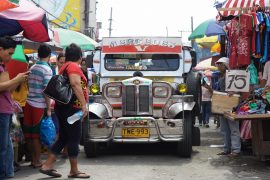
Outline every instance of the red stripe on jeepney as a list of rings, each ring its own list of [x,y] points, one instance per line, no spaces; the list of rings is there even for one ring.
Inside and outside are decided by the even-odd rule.
[[[164,104],[153,104],[153,107],[156,108],[163,108],[164,106]]]
[[[111,104],[113,108],[122,108],[122,104]]]
[[[155,45],[149,46],[139,46],[129,45],[125,45],[123,46],[115,46],[117,47],[104,46],[102,47],[102,51],[105,53],[133,53],[131,52],[136,53],[181,53],[181,46],[169,47]]]

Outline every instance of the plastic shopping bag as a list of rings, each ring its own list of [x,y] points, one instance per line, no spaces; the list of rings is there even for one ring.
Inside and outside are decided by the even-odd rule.
[[[11,126],[10,135],[13,143],[14,142],[22,142],[20,143],[24,142],[24,137],[20,122],[18,121],[17,116],[18,115],[14,114],[12,116],[12,122]]]
[[[43,118],[40,125],[40,135],[41,143],[46,146],[49,147],[55,142],[56,138],[56,129],[51,116],[45,116],[47,117],[43,117]]]

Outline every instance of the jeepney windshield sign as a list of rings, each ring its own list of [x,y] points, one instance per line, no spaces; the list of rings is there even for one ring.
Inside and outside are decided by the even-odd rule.
[[[175,71],[179,69],[179,60],[181,57],[177,54],[107,54],[105,57],[105,68],[110,71],[138,71],[136,70],[145,71]]]
[[[176,43],[168,40],[163,40],[147,38],[146,39],[140,38],[130,38],[126,39],[122,39],[111,41],[110,46],[110,48],[120,46],[127,46],[131,45],[136,47],[139,46],[139,47],[146,46],[151,46],[155,45],[162,46],[170,48],[174,48],[176,45]]]
[[[182,52],[182,43],[181,38],[165,37],[126,37],[120,38],[114,37],[112,38],[103,38],[102,45],[102,52],[105,53],[109,54],[113,53],[117,54],[124,53],[156,53],[158,54],[165,53],[169,54],[176,53],[178,54]]]

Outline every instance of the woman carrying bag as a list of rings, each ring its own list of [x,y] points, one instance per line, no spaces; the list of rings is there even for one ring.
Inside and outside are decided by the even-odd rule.
[[[82,53],[80,48],[75,44],[70,44],[66,49],[65,53],[66,57],[66,63],[60,68],[59,74],[67,74],[68,78],[73,91],[73,97],[71,101],[67,104],[56,103],[55,108],[55,112],[59,120],[59,137],[57,141],[51,147],[49,156],[45,163],[41,166],[40,172],[49,176],[56,177],[61,177],[62,175],[56,171],[53,167],[57,154],[58,156],[66,145],[68,149],[68,155],[70,163],[71,168],[68,177],[73,178],[89,178],[90,176],[86,174],[79,171],[78,166],[77,158],[79,151],[79,144],[81,136],[81,121],[76,121],[75,123],[71,124],[68,123],[67,118],[71,116],[75,113],[81,110],[84,117],[87,115],[86,106],[88,98],[87,80],[79,66],[81,62],[82,58]]]

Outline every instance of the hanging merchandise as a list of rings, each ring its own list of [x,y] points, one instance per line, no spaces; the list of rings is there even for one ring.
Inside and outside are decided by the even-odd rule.
[[[247,67],[249,68],[247,68],[250,73],[250,85],[257,85],[259,83],[258,78],[258,73],[256,68],[253,62]]]
[[[238,17],[236,17],[230,21],[227,26],[228,33],[229,47],[230,60],[230,64],[229,64],[232,69],[249,65],[251,61],[251,42],[253,31],[253,19],[252,15],[247,14],[243,14]]]

